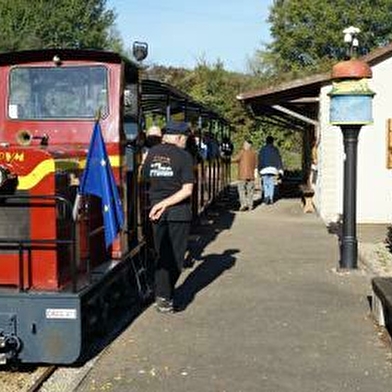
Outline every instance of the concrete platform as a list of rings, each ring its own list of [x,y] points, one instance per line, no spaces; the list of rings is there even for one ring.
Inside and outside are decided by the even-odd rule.
[[[282,199],[272,206],[260,205],[251,212],[241,212],[219,208],[219,216],[211,216],[212,224],[201,227],[197,237],[201,242],[192,244],[196,261],[193,268],[185,270],[176,297],[182,311],[173,315],[161,315],[151,306],[119,336],[95,363],[93,368],[77,390],[81,392],[106,390],[117,392],[347,392],[386,392],[392,390],[391,348],[386,340],[380,338],[380,329],[375,324],[369,307],[369,297],[372,293],[371,275],[363,268],[347,273],[337,273],[339,255],[337,235],[330,234],[316,214],[304,214],[299,199]],[[382,236],[381,231],[374,238]]]

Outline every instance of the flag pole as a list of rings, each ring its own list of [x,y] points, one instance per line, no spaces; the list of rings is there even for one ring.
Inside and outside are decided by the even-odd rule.
[[[101,113],[102,111],[101,106],[99,107],[98,108],[95,115],[95,122],[99,122],[101,118]]]

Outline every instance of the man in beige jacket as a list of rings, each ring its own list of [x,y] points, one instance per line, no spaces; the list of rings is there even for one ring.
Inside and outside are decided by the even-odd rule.
[[[252,142],[248,140],[244,141],[242,150],[234,157],[233,157],[232,161],[238,163],[238,188],[240,204],[240,211],[253,210],[253,198],[255,186],[255,170],[257,166],[257,156],[255,152],[252,147]]]

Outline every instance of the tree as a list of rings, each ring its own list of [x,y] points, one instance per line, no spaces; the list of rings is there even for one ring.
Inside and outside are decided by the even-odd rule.
[[[318,72],[329,71],[334,63],[347,57],[347,47],[345,47],[343,30],[350,26],[358,27],[361,31],[358,36],[359,42],[358,55],[366,54],[373,49],[390,43],[392,36],[392,20],[390,16],[392,9],[392,0],[275,0],[271,6],[268,21],[270,25],[272,41],[261,50],[258,50],[249,62],[249,67],[253,75],[258,76],[260,80],[259,88],[272,85]],[[290,129],[276,127],[269,124],[261,119],[255,135],[259,141],[265,139],[266,134],[272,134],[275,138],[284,155],[299,154],[299,148],[301,144],[301,134]]]
[[[275,0],[271,8],[268,21],[271,25],[272,42],[267,47],[266,52],[259,52],[259,56],[265,56],[274,63],[277,73],[321,70],[330,68],[331,63],[344,58],[346,53],[343,40],[343,29],[351,25],[358,27],[361,31],[359,36],[360,48],[360,54],[364,54],[377,47],[382,46],[390,42],[392,38],[392,20],[390,16],[392,12],[392,0],[321,0],[317,1],[311,0]]]
[[[0,51],[8,51],[56,47],[69,48],[84,48],[105,49],[122,47],[121,40],[114,29],[115,13],[106,9],[106,0],[54,0],[50,1],[44,0],[34,0],[34,7],[31,6],[31,0],[1,0],[0,5],[0,18],[2,22],[0,26]]]
[[[247,75],[231,72],[225,70],[222,61],[218,60],[213,64],[209,64],[203,59],[199,59],[196,67],[192,70],[169,68],[153,66],[147,71],[147,77],[156,79],[173,85],[207,107],[215,111],[228,120],[234,129],[233,138],[236,145],[240,145],[245,137],[252,137],[252,131],[255,127],[255,122],[249,116],[236,98],[239,93],[247,90],[256,85],[257,78]]]

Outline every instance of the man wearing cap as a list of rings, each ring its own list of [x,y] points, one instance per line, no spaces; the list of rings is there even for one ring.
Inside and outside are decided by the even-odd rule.
[[[143,170],[144,177],[149,183],[149,195],[151,206],[149,217],[153,224],[154,243],[157,255],[155,275],[155,285],[156,305],[157,311],[168,313],[173,312],[173,301],[175,285],[181,273],[188,240],[188,235],[192,216],[190,200],[192,193],[194,180],[193,163],[191,155],[184,150],[189,132],[189,127],[187,123],[169,121],[166,126],[162,143],[154,146],[150,149],[145,162]]]

